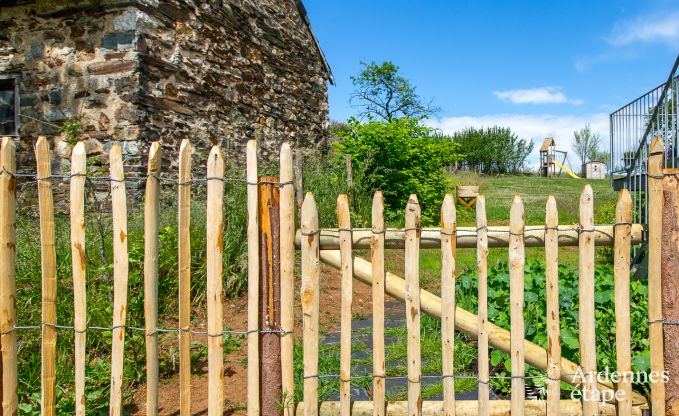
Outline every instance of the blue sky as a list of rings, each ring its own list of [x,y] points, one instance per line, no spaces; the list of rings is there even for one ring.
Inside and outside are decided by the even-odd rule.
[[[497,124],[509,126],[521,136],[539,142],[546,136],[555,136],[558,148],[569,149],[573,131],[588,123],[608,141],[608,113],[659,84],[666,78],[679,50],[679,2],[666,0],[650,1],[498,1],[494,2],[433,0],[420,2],[400,0],[304,0],[312,25],[332,69],[337,85],[329,87],[330,117],[341,121],[357,113],[348,103],[353,87],[349,78],[360,70],[359,61],[377,61],[392,60],[416,87],[421,96],[432,99],[442,109],[439,119],[431,119],[428,123],[450,133],[465,127]]]

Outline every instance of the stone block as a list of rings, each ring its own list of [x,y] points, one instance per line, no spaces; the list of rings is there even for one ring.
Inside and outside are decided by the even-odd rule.
[[[101,47],[108,49],[119,49],[130,48],[134,46],[135,35],[135,31],[129,30],[131,31],[123,31],[111,32],[104,35],[101,42]]]
[[[136,65],[135,61],[116,61],[114,62],[99,62],[93,63],[88,66],[88,71],[90,75],[105,75],[131,71],[135,69]]]

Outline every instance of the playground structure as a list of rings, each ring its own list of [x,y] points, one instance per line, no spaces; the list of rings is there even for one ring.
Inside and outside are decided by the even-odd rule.
[[[570,168],[565,166],[564,162],[569,164],[566,151],[557,150],[555,142],[551,136],[544,139],[544,140],[539,152],[540,152],[540,160],[541,166],[540,171],[540,175],[546,177],[551,177],[560,176],[562,171],[565,171],[571,178],[580,179]],[[557,159],[557,154],[562,155],[563,159],[560,163]],[[559,173],[556,172],[556,167],[559,167]]]

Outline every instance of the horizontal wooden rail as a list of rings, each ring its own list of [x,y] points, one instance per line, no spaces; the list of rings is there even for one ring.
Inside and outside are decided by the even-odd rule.
[[[478,412],[478,405],[476,400],[455,400],[455,416],[476,416]],[[582,403],[576,400],[560,400],[560,416],[582,416]],[[546,414],[546,400],[526,400],[523,414],[527,416],[539,416]],[[491,400],[489,404],[489,416],[504,416],[510,413],[510,400]],[[351,416],[373,416],[373,401],[354,401],[352,405]],[[422,401],[422,415],[443,415],[443,401]],[[318,416],[331,416],[340,415],[338,401],[327,401],[319,404]],[[389,401],[386,406],[386,416],[406,415],[407,401]],[[600,416],[616,416],[615,405],[603,402],[600,406]],[[299,403],[296,410],[297,415],[304,415],[304,403]],[[632,415],[641,416],[642,412],[640,408],[634,408]]]
[[[508,247],[509,241],[509,226],[488,226],[488,247]],[[545,231],[543,225],[525,226],[525,247],[544,247],[545,241]],[[457,227],[457,248],[477,248],[477,233],[475,227]],[[421,232],[420,249],[441,249],[440,228],[423,228]],[[576,225],[561,225],[558,234],[559,246],[578,246],[579,238],[579,231]],[[390,228],[385,231],[385,249],[405,249],[405,229]],[[595,225],[594,240],[596,246],[613,246],[614,240],[614,225]],[[320,236],[320,250],[339,250],[339,229],[321,229]],[[352,231],[353,249],[370,249],[370,244],[372,233],[372,229],[358,228]],[[642,234],[645,227],[641,224],[632,224],[631,233],[632,244],[638,244],[642,242]],[[300,233],[298,229],[295,240],[296,248],[300,247]]]

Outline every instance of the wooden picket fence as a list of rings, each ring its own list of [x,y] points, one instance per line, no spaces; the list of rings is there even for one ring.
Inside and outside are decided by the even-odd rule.
[[[596,380],[594,260],[595,246],[614,246],[617,370],[631,374],[630,317],[630,246],[641,242],[644,230],[648,232],[649,252],[648,289],[649,337],[652,371],[663,372],[660,266],[662,215],[662,141],[654,141],[649,159],[649,225],[633,224],[629,193],[620,192],[614,225],[594,225],[593,190],[586,184],[580,198],[579,226],[559,226],[555,197],[547,199],[545,225],[525,226],[523,201],[516,195],[511,206],[509,227],[487,226],[484,196],[477,198],[476,227],[457,227],[454,198],[449,194],[442,203],[440,228],[421,228],[418,198],[412,194],[405,209],[405,229],[385,228],[382,192],[374,193],[371,229],[352,229],[347,195],[340,195],[337,201],[338,229],[319,229],[318,212],[312,193],[307,193],[301,207],[301,227],[296,233],[294,217],[293,157],[288,143],[280,148],[280,179],[261,181],[257,168],[257,144],[253,139],[246,146],[248,284],[247,363],[248,380],[247,409],[249,416],[262,414],[260,398],[260,362],[260,336],[273,333],[280,337],[280,371],[283,397],[294,393],[293,353],[294,345],[295,249],[301,249],[301,309],[303,324],[303,403],[277,398],[285,414],[423,415],[558,414],[593,416],[600,414],[638,415],[649,406],[655,416],[665,414],[663,382],[652,382],[650,405],[642,395],[633,393],[629,378],[615,385]],[[17,345],[16,274],[16,168],[14,139],[3,137],[0,152],[0,338],[2,349],[2,414],[17,415]],[[224,166],[221,149],[214,145],[207,158],[207,312],[209,415],[224,414],[224,388],[222,290],[222,257]],[[41,136],[35,146],[40,217],[42,266],[42,388],[41,415],[55,415],[57,327],[56,316],[57,287],[52,176],[48,142]],[[127,241],[127,195],[121,148],[115,144],[110,151],[110,179],[113,229],[114,281],[111,364],[110,415],[123,414],[122,390],[126,324],[128,264]],[[158,243],[161,145],[153,142],[149,151],[144,206],[145,230],[144,290],[147,386],[146,415],[158,414]],[[84,144],[78,143],[72,151],[70,186],[71,243],[74,302],[74,351],[76,415],[86,414],[85,343],[87,332],[84,193],[87,170]],[[190,415],[191,274],[190,264],[191,144],[185,139],[179,151],[178,201],[179,329],[180,415]],[[319,403],[318,391],[320,267],[323,262],[341,272],[340,401]],[[279,240],[280,244],[280,328],[265,328],[259,323],[260,291],[259,186],[263,183],[274,183],[280,192]],[[372,286],[373,401],[351,402],[351,335],[353,278]],[[580,364],[561,358],[559,325],[558,252],[562,246],[579,246]],[[384,298],[387,294],[406,303],[408,401],[385,403]],[[545,247],[548,350],[524,339],[524,263],[526,247]],[[441,318],[443,401],[421,400],[420,316],[422,312]],[[492,247],[509,247],[511,328],[510,332],[488,322],[488,252]],[[478,401],[455,401],[453,361],[456,330],[478,339]],[[478,314],[455,306],[455,264],[457,248],[477,248]],[[490,400],[489,345],[511,355],[511,400]],[[419,255],[421,249],[441,249],[441,297],[419,288]],[[544,371],[549,379],[546,400],[525,400],[524,363]],[[405,249],[405,272],[403,278],[385,270],[385,249]],[[579,386],[594,399],[560,400],[560,381]],[[617,403],[595,397],[615,389],[624,393]],[[352,253],[356,249],[370,249],[370,262]]]

